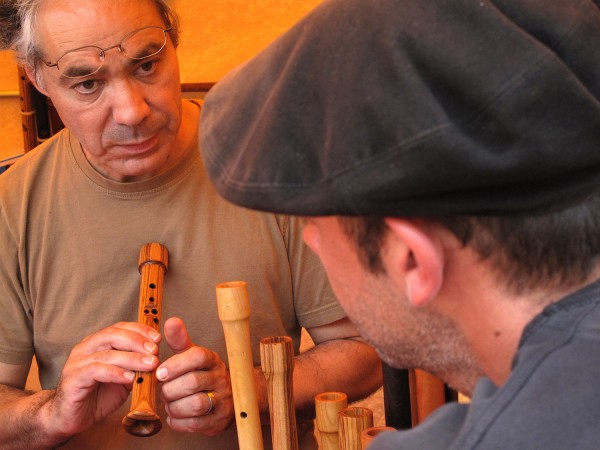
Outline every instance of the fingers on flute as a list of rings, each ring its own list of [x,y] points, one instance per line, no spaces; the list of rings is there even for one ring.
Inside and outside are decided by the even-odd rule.
[[[91,335],[85,338],[77,345],[73,348],[73,353],[89,354],[105,350],[110,350],[114,349],[118,350],[142,353],[158,354],[158,344],[162,338],[158,332],[143,324],[121,322]]]
[[[65,376],[73,375],[78,376],[83,371],[89,379],[101,382],[115,382],[122,383],[131,382],[133,378],[132,371],[153,371],[158,365],[158,346],[156,342],[160,341],[160,336],[151,335],[146,328],[127,323],[120,323],[104,329],[85,338],[73,348],[63,372]]]
[[[160,342],[162,338],[160,333],[155,329],[147,325],[137,322],[120,322],[116,324],[115,323],[114,328],[125,331],[129,331],[137,333],[150,340],[156,343]]]
[[[91,379],[100,382],[111,382],[124,383],[133,381],[134,371],[141,371],[148,372],[154,370],[158,365],[159,361],[156,355],[120,351],[114,350],[93,353],[83,358],[74,358],[71,363],[65,366],[62,374],[69,375],[77,375]]]

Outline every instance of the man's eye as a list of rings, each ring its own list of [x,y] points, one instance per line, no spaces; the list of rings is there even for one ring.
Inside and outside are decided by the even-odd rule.
[[[153,72],[155,70],[157,61],[155,60],[147,60],[149,61],[145,61],[141,64],[140,64],[138,69],[141,73],[145,73],[145,74]]]
[[[84,94],[88,94],[92,93],[96,91],[98,87],[98,82],[95,80],[89,79],[91,80],[86,80],[79,83],[74,86],[74,89],[78,92]]]

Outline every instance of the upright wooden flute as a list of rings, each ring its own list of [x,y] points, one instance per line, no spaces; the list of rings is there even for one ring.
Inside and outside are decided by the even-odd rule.
[[[273,448],[279,450],[299,450],[297,433],[293,387],[294,352],[292,340],[288,335],[263,338],[260,343],[261,366],[267,382],[272,442]]]
[[[233,395],[236,422],[238,434],[239,450],[260,450],[264,448],[254,376],[254,372],[250,339],[249,323],[250,309],[247,291],[247,284],[243,282],[231,282],[217,285],[216,290],[219,317],[222,323],[225,336]]]
[[[148,325],[160,332],[162,309],[162,297],[164,273],[168,267],[168,252],[166,247],[158,243],[148,243],[143,246],[140,251],[138,267],[141,275],[138,311],[138,322]],[[136,376],[133,386],[130,411],[122,420],[125,430],[131,434],[142,437],[151,436],[159,432],[162,427],[162,423],[156,411],[156,390],[157,380],[154,372],[136,372]]]

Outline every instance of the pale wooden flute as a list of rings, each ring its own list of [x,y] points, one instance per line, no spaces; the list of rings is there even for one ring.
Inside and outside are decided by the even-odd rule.
[[[141,275],[138,309],[138,322],[143,323],[160,332],[160,326],[162,310],[162,298],[164,274],[168,266],[168,252],[166,247],[158,243],[144,244],[140,251],[138,268]],[[162,423],[156,411],[156,389],[157,381],[155,372],[136,372],[132,393],[130,411],[122,420],[125,430],[131,434],[142,437],[155,435],[162,427]]]
[[[342,392],[326,392],[318,394],[315,398],[316,424],[319,435],[322,450],[339,450],[340,446],[339,441],[339,413],[343,410],[347,408],[348,403],[346,394]]]
[[[232,388],[239,446],[240,450],[263,450],[262,434],[256,389],[254,378],[254,370],[250,338],[249,323],[250,309],[247,291],[247,284],[243,282],[231,282],[217,285],[216,289],[218,313],[224,329]]]
[[[261,367],[267,381],[272,441],[274,450],[298,450],[298,438],[296,425],[295,408],[293,393],[293,382],[294,352],[291,338],[287,336],[271,337],[262,339],[260,343]]]

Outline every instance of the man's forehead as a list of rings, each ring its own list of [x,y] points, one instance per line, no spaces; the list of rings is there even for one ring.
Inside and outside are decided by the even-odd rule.
[[[129,32],[144,26],[153,25],[163,27],[164,23],[152,0],[121,1],[117,0],[46,0],[40,9],[37,21],[38,40],[43,48],[57,57],[64,52],[86,45],[93,45],[101,47],[115,45]]]

